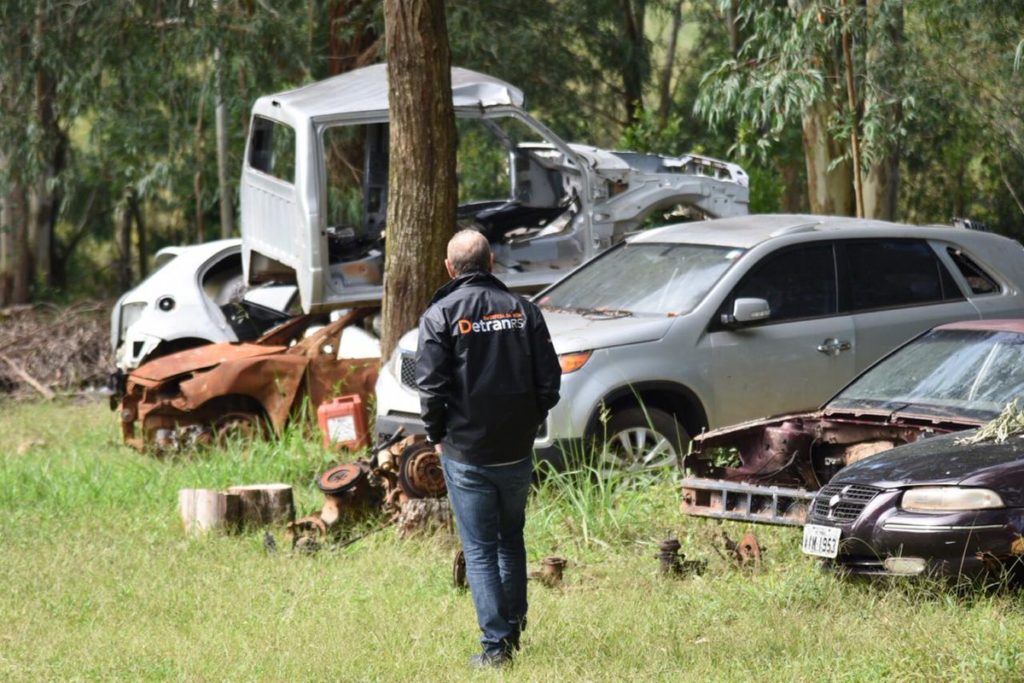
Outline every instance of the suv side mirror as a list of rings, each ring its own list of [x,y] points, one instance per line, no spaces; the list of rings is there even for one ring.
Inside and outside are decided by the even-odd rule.
[[[734,301],[732,313],[722,314],[722,323],[725,325],[733,325],[739,323],[745,323],[761,321],[770,317],[771,311],[769,304],[766,300],[758,298],[738,298]]]

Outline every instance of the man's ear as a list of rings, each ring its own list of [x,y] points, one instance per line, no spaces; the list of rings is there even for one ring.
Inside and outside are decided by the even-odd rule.
[[[444,264],[447,272],[450,278],[453,279],[457,277],[455,270],[450,261],[451,260],[445,259]]]
[[[489,272],[493,272],[493,269],[495,260],[495,256],[494,251],[490,252],[490,259]]]

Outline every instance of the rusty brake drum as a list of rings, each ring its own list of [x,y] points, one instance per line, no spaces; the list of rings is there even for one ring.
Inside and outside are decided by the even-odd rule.
[[[415,498],[441,498],[447,493],[440,458],[433,447],[423,442],[418,442],[406,447],[399,456],[400,464],[398,474],[399,484],[408,496]]]
[[[318,480],[318,485],[322,492],[328,495],[338,495],[355,489],[367,481],[367,471],[357,463],[346,463],[332,468],[324,472]]]

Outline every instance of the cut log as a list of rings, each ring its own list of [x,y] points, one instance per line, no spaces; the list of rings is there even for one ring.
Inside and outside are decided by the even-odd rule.
[[[247,526],[262,526],[278,523],[291,523],[295,518],[292,487],[284,484],[276,483],[252,485],[233,486],[228,489],[227,493],[239,496],[241,503],[241,521]]]
[[[186,532],[191,533],[198,533],[214,529],[235,530],[241,519],[241,500],[239,496],[207,489],[182,489],[178,491],[179,510]]]
[[[453,528],[453,517],[448,498],[425,498],[423,499],[411,499],[404,502],[396,520],[399,538],[408,538],[413,536],[430,534],[442,530],[452,534]]]

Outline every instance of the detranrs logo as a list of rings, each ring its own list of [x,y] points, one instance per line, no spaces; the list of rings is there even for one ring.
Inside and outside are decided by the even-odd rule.
[[[459,319],[457,323],[459,333],[464,334],[484,332],[498,332],[525,328],[526,320],[524,314],[518,311],[489,314],[478,320]]]

